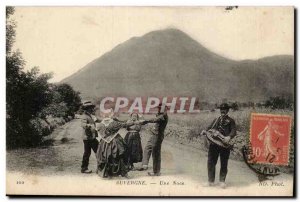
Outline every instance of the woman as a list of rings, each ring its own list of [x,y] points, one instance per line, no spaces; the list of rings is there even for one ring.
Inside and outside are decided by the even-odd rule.
[[[125,137],[125,139],[124,139],[127,145],[128,150],[127,151],[127,161],[126,161],[130,167],[128,167],[132,170],[135,170],[134,165],[133,163],[137,163],[142,161],[143,153],[140,135],[141,126],[143,125],[142,122],[136,122],[139,121],[139,115],[136,113],[132,113],[128,122],[133,122],[136,124],[127,127],[128,132]]]
[[[124,177],[128,178],[128,166],[126,160],[126,148],[127,150],[126,144],[122,137],[117,133],[120,128],[124,128],[129,127],[137,123],[131,121],[125,122],[121,122],[116,119],[113,119],[111,114],[109,118],[104,118],[98,128],[98,132],[100,140],[97,152],[97,172],[99,175],[102,171],[102,177],[111,177],[120,175]]]

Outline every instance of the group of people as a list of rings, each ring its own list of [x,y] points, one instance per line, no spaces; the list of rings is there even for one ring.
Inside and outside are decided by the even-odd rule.
[[[97,174],[104,177],[122,176],[128,178],[128,172],[131,170],[143,171],[148,169],[149,160],[152,154],[153,162],[153,172],[147,172],[151,176],[159,176],[161,168],[161,147],[164,137],[164,132],[168,122],[168,117],[166,108],[161,103],[157,108],[157,113],[155,118],[147,120],[140,120],[138,113],[131,113],[129,121],[121,121],[114,117],[112,112],[100,120],[94,117],[95,106],[90,101],[83,103],[82,108],[84,112],[82,120],[82,126],[85,132],[83,140],[84,144],[84,151],[81,169],[81,173],[91,173],[92,171],[88,169],[90,155],[92,150],[96,153],[97,163]],[[222,188],[226,187],[225,181],[228,170],[228,161],[230,153],[230,148],[225,148],[211,142],[209,144],[207,165],[208,177],[208,181],[207,186],[215,186],[215,169],[219,156],[221,161],[219,181]],[[224,137],[224,142],[229,142],[236,134],[236,127],[235,122],[228,114],[230,107],[226,102],[219,106],[221,115],[215,119],[207,129],[208,130],[214,129],[221,133]],[[150,130],[151,134],[143,152],[141,141],[140,134],[141,127],[149,123],[154,123],[154,127]],[[122,128],[126,128],[128,132],[124,138],[117,132]],[[134,163],[142,162],[142,166],[135,168]],[[95,138],[99,136],[100,142]]]
[[[128,173],[131,170],[136,170],[140,171],[147,170],[150,157],[152,154],[153,162],[153,172],[148,172],[148,175],[153,176],[160,176],[161,158],[161,145],[164,138],[164,131],[168,122],[168,118],[167,111],[162,109],[161,103],[157,108],[158,111],[155,118],[147,120],[140,120],[138,113],[131,113],[129,121],[121,121],[114,116],[113,112],[104,115],[100,118],[97,118],[93,115],[96,107],[89,101],[83,103],[82,108],[84,112],[82,116],[82,127],[84,131],[83,135],[84,151],[81,169],[81,173],[93,173],[88,167],[92,149],[95,152],[97,160],[97,174],[105,178],[116,176],[121,176],[129,178]],[[143,152],[140,134],[141,126],[150,123],[154,123],[154,126],[151,130],[151,135],[147,143]],[[121,128],[124,128],[128,131],[124,139],[118,132]],[[138,168],[134,168],[134,163],[137,163],[142,161],[142,166]],[[99,137],[99,142],[96,138]]]

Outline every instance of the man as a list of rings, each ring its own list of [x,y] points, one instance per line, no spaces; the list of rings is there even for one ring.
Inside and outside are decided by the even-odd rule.
[[[82,125],[81,125],[84,130],[83,135],[84,150],[81,168],[81,173],[84,173],[89,174],[93,171],[88,169],[89,162],[89,158],[91,154],[91,150],[93,150],[95,154],[97,151],[98,146],[97,133],[95,129],[95,125],[96,117],[92,115],[94,113],[95,109],[95,105],[90,101],[85,101],[87,102],[83,102],[82,108],[84,112],[82,116]]]
[[[227,167],[228,165],[228,161],[230,153],[230,148],[225,148],[211,142],[210,143],[208,153],[208,160],[207,164],[208,172],[208,186],[212,186],[214,185],[215,177],[215,169],[218,159],[219,155],[220,157],[221,164],[219,180],[220,181],[220,185],[222,188],[226,188],[225,180],[228,171]],[[215,119],[212,123],[208,128],[207,130],[214,129],[218,131],[225,137],[223,142],[228,143],[236,134],[236,128],[235,121],[231,118],[228,116],[229,108],[230,108],[228,104],[223,102],[220,106],[220,110],[221,116]]]
[[[162,104],[159,104],[158,109],[158,113],[156,114],[156,118],[155,118],[145,121],[147,123],[155,123],[154,127],[151,130],[151,136],[148,141],[144,149],[142,164],[142,167],[139,169],[140,171],[148,169],[148,165],[151,154],[152,154],[153,162],[153,173],[148,171],[148,175],[153,176],[160,176],[161,162],[161,147],[164,137],[164,133],[166,126],[168,122],[168,116],[166,111],[167,109],[165,106],[163,111],[162,106]]]

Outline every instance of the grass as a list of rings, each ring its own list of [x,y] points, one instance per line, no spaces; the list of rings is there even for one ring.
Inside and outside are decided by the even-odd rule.
[[[188,126],[186,127],[191,127],[200,131],[205,129],[211,124],[213,120],[219,116],[220,116],[220,112],[218,110],[213,112],[207,111],[202,111],[198,114],[193,114],[195,115],[189,114],[182,115],[180,114],[174,114],[170,115],[170,123],[173,123],[183,127]],[[250,123],[250,119],[251,113],[263,113],[270,114],[289,115],[293,118],[291,119],[294,120],[294,112],[289,110],[273,110],[265,108],[259,108],[253,109],[249,108],[245,108],[237,111],[231,111],[229,112],[229,116],[233,118],[236,122],[237,130],[238,131],[242,133],[249,133]],[[294,127],[294,123],[292,123],[292,128]]]
[[[204,111],[204,110],[197,114],[168,114],[169,118],[169,122],[167,127],[171,125],[176,125],[183,128],[188,128],[195,131],[195,135],[206,129],[212,122],[216,118],[221,115],[220,114],[219,110],[213,111],[214,112],[208,111]],[[258,108],[254,109],[250,108],[245,108],[243,109],[229,112],[229,116],[235,120],[238,132],[243,133],[249,134],[250,123],[250,119],[251,113],[263,113],[268,114],[287,115],[291,116],[293,121],[292,126],[292,138],[294,132],[293,127],[294,129],[294,112],[289,110],[279,110],[281,109],[274,110],[266,108]],[[121,120],[125,120],[129,118],[129,114],[121,114],[120,117]],[[145,119],[153,118],[156,115],[152,114],[143,115]],[[184,135],[191,135],[190,132]],[[193,137],[188,137],[191,138]]]

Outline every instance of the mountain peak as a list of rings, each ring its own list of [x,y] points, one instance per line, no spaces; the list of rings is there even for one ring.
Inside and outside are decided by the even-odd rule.
[[[190,41],[198,43],[199,45],[201,45],[189,36],[189,35],[182,31],[176,28],[167,28],[165,29],[164,29],[152,31],[140,37],[140,38],[144,38],[147,39],[151,38],[155,39],[155,38],[159,39],[168,40],[190,40]]]
[[[166,28],[164,29],[152,31],[144,35],[145,36],[150,35],[154,35],[159,34],[157,35],[165,34],[176,35],[180,35],[184,36],[189,37],[187,34],[179,29],[175,28]]]

